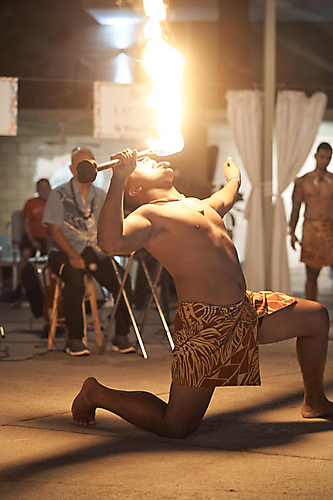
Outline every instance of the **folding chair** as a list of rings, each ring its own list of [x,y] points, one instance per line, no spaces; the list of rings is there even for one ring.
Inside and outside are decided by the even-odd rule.
[[[121,277],[113,257],[111,261],[114,269],[120,286],[115,302],[114,307],[104,334],[103,341],[98,353],[103,355],[109,334],[115,318],[115,314],[117,310],[121,296],[123,296],[141,351],[144,359],[148,358],[142,338],[142,333],[146,324],[148,316],[153,300],[154,300],[161,320],[172,350],[174,349],[174,343],[164,314],[157,295],[156,290],[163,268],[162,264],[158,262],[158,269],[154,280],[151,279],[146,265],[143,258],[140,257],[140,251],[129,254],[123,277]],[[149,286],[151,293],[148,303],[147,303],[141,327],[141,334],[136,320],[125,290],[125,284],[134,257],[139,259],[143,267]]]

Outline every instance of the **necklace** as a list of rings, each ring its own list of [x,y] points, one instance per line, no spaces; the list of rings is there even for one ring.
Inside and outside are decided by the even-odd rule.
[[[70,182],[71,190],[73,198],[74,203],[79,214],[84,220],[88,220],[92,215],[94,203],[94,197],[91,202],[90,211],[89,215],[86,216],[79,207],[75,196],[73,185],[73,177]]]

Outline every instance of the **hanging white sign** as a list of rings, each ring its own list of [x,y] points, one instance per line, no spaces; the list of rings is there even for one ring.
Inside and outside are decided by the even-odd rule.
[[[17,105],[18,83],[18,79],[9,77],[0,77],[0,135],[5,136],[13,136],[17,135]]]
[[[155,132],[156,122],[154,111],[146,106],[146,99],[150,90],[145,84],[117,84],[109,82],[94,82],[94,136],[101,138],[145,140]]]

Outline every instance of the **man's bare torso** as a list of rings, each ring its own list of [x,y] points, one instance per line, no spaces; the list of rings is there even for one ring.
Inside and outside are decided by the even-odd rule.
[[[333,220],[333,175],[327,171],[322,175],[318,175],[317,170],[304,175],[300,180],[299,178],[302,200],[305,204],[305,212],[304,216],[306,220]]]
[[[162,263],[174,278],[179,301],[186,301],[203,302],[218,305],[226,305],[235,303],[243,299],[246,288],[244,277],[239,262],[236,250],[226,230],[222,219],[217,212],[203,201],[191,198],[180,201],[175,201],[150,204],[142,206],[139,211],[152,222],[153,228],[152,234],[145,248]]]

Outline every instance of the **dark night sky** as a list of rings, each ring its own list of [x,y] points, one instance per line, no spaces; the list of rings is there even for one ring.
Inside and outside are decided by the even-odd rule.
[[[92,106],[92,81],[108,79],[107,63],[116,54],[101,35],[103,28],[85,12],[80,0],[2,0],[0,16],[0,76],[19,76],[19,105],[23,108],[88,108]],[[229,88],[251,88],[262,85],[263,25],[260,21],[250,22],[248,13],[250,0],[220,0],[220,20],[216,23],[196,23],[190,33],[180,22],[171,26],[177,47],[183,52],[187,61],[186,79],[193,103],[199,107],[216,108],[225,106],[224,95]],[[309,95],[316,90],[324,90],[329,96],[330,107],[333,107],[333,20],[317,22],[308,19],[302,22],[280,21],[277,27],[277,84],[306,91]],[[135,47],[131,52],[134,57],[138,56]],[[52,81],[39,81],[35,79],[56,80]],[[135,76],[141,78],[139,72]]]

